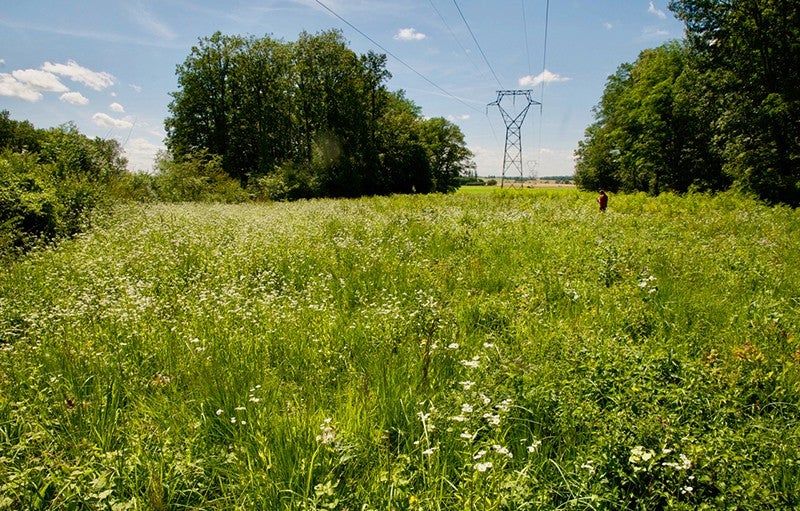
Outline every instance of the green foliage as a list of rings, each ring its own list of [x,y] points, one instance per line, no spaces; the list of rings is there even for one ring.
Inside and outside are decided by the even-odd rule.
[[[126,161],[121,155],[121,149],[117,141],[86,138],[71,124],[48,130],[34,130],[30,123],[11,120],[6,111],[0,117],[0,225],[0,256],[26,250],[38,244],[82,232],[94,211],[100,204],[110,202],[110,195],[124,177]]]
[[[384,84],[390,77],[385,56],[371,53],[359,56],[348,48],[339,31],[330,31],[312,35],[304,32],[292,43],[263,38],[216,35],[201,40],[184,63],[177,68],[179,87],[170,105],[171,116],[166,121],[169,149],[178,159],[202,150],[221,156],[223,170],[247,188],[269,188],[268,196],[292,198],[321,196],[352,197],[364,195],[451,190],[454,176],[470,167],[471,156],[459,128],[445,119],[424,120],[416,106],[399,93],[389,93]],[[291,183],[298,177],[303,185]]]
[[[643,51],[633,65],[623,63],[608,81],[600,104],[596,110],[597,121],[586,130],[586,135],[576,151],[576,183],[584,189],[601,189],[632,191],[644,191],[650,193],[719,190],[729,185],[719,161],[710,150],[709,116],[696,101],[700,101],[695,92],[697,75],[687,64],[691,57],[683,45],[672,41],[658,48]]]
[[[0,270],[0,509],[688,509],[792,509],[798,507],[800,424],[799,212],[785,207],[770,208],[739,194],[615,194],[606,214],[597,214],[593,194],[574,190],[484,189],[468,193],[258,204],[158,204],[125,206],[73,242],[36,252]]]
[[[722,156],[725,170],[740,188],[774,203],[782,202],[797,206],[800,202],[800,152],[797,141],[800,136],[800,88],[795,71],[800,65],[800,11],[794,2],[783,0],[766,0],[758,2],[711,2],[695,0],[672,0],[669,7],[686,23],[688,40],[695,55],[697,68],[705,72],[704,79],[696,83],[696,87],[716,100],[703,106],[714,112],[718,120],[711,129],[715,144]]]
[[[800,10],[792,1],[780,0],[722,2],[702,0],[672,0],[669,7],[686,23],[687,35],[684,44],[670,43],[659,48],[642,52],[634,64],[623,64],[609,80],[596,111],[597,121],[589,127],[576,152],[576,183],[584,189],[602,188],[652,193],[736,189],[753,194],[770,203],[800,204],[800,154],[797,142],[800,132],[800,85],[793,71],[800,66]]]
[[[60,219],[63,208],[49,174],[38,165],[34,154],[17,154],[6,151],[0,155],[0,237],[0,246],[4,251],[14,247],[23,248],[29,245],[38,236],[51,240],[60,230]]]
[[[259,177],[249,188],[256,199],[276,201],[294,200],[313,197],[318,195],[318,188],[315,175],[310,166],[302,166],[289,162],[276,169],[272,173]]]
[[[428,152],[431,163],[433,179],[433,191],[444,193],[453,191],[457,186],[457,178],[461,175],[466,174],[475,167],[471,162],[472,155],[471,151],[467,149],[463,134],[457,126],[444,118],[439,117],[428,119],[422,123],[422,139]]]
[[[188,155],[179,160],[169,159],[166,155],[159,160],[157,173],[153,178],[153,187],[159,200],[167,202],[219,202],[228,203],[245,201],[248,197],[246,193],[240,186],[238,182],[230,177],[223,171],[220,156],[201,153]]]

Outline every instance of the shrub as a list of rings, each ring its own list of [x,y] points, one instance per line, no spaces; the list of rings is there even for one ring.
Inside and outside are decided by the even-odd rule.
[[[288,161],[275,169],[273,173],[257,178],[251,189],[255,198],[263,200],[279,201],[294,200],[313,197],[317,195],[318,184],[313,171],[307,166],[299,165]]]
[[[169,202],[211,202],[232,203],[241,202],[247,199],[247,195],[237,181],[227,175],[222,168],[222,157],[202,151],[188,156],[180,160],[170,159],[165,156],[158,163],[158,172],[154,178],[154,188],[158,199]]]
[[[24,249],[30,246],[36,238],[51,239],[60,232],[64,207],[46,168],[36,162],[36,155],[5,152],[0,158],[0,252],[7,252],[13,249]]]

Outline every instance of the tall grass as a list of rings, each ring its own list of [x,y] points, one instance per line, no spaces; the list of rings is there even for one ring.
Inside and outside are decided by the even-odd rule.
[[[263,205],[160,205],[123,207],[107,222],[54,249],[33,253],[0,273],[0,509],[604,509],[791,508],[800,506],[800,231],[798,211],[765,207],[739,196],[613,196],[606,214],[596,212],[593,195],[573,191],[500,190],[447,196],[378,198]]]

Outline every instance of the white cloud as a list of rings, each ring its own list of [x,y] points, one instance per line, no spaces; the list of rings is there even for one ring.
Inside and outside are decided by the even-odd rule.
[[[603,24],[607,31],[608,30],[612,30],[613,28],[613,24],[609,22],[604,22]]]
[[[468,114],[463,114],[457,116],[453,115],[449,115],[448,118],[449,121],[454,122],[460,120],[466,120],[470,119],[470,115]]]
[[[648,12],[655,15],[659,18],[662,19],[666,19],[666,14],[661,10],[655,7],[653,0],[650,0],[649,5]]]
[[[97,125],[102,127],[113,128],[131,128],[133,125],[133,123],[125,119],[116,119],[106,114],[102,113],[97,113],[92,116],[92,121]]]
[[[413,28],[403,28],[398,31],[393,38],[396,40],[410,41],[415,40],[421,40],[427,38],[426,34],[419,32]]]
[[[11,73],[13,77],[20,82],[24,83],[37,90],[56,92],[65,92],[69,90],[55,75],[49,72],[35,69],[27,69],[25,70],[16,70]]]
[[[66,76],[95,90],[99,91],[113,85],[116,81],[114,76],[106,72],[96,72],[79,65],[74,60],[69,60],[67,64],[54,64],[46,61],[42,68],[44,70],[59,75]]]
[[[127,9],[133,21],[149,32],[157,37],[164,39],[174,39],[176,36],[175,32],[166,24],[158,19],[147,9],[139,1],[134,5],[129,5]]]
[[[28,84],[19,81],[10,74],[4,73],[0,73],[0,96],[14,97],[29,102],[36,102],[42,99],[42,94]]]
[[[642,36],[645,38],[655,38],[666,37],[670,35],[670,32],[666,30],[653,27],[645,27],[642,31]]]
[[[571,80],[571,78],[562,76],[551,72],[545,69],[543,72],[535,76],[527,76],[520,78],[518,82],[520,86],[527,86],[534,87],[542,83],[562,82]]]
[[[68,92],[61,95],[59,99],[66,102],[76,105],[85,105],[89,103],[88,98],[84,97],[81,93],[77,92]]]
[[[121,104],[114,102],[109,106],[112,111],[120,113],[124,113],[125,112],[124,108]]]
[[[4,59],[0,59],[0,66],[4,66],[5,65],[5,61]]]
[[[164,144],[155,144],[144,138],[132,138],[124,147],[126,155],[129,161],[128,168],[133,171],[138,171],[151,172],[154,166],[154,160],[159,151],[165,150]]]
[[[133,84],[129,84],[130,88],[134,90],[135,92],[140,93],[141,93],[143,89],[141,86]]]

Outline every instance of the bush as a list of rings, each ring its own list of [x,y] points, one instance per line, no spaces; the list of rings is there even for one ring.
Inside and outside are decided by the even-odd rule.
[[[4,256],[14,252],[23,252],[42,242],[49,242],[63,236],[69,236],[84,230],[91,213],[100,205],[108,201],[111,192],[126,174],[126,161],[121,155],[121,148],[116,140],[90,139],[83,135],[71,124],[48,130],[34,130],[29,123],[10,120],[6,111],[0,114],[0,202],[0,253]]]
[[[36,238],[51,239],[61,232],[65,207],[61,201],[47,168],[37,163],[35,155],[5,152],[0,158],[0,253],[7,253],[12,250],[23,250],[31,246]]]
[[[313,197],[317,195],[318,184],[313,171],[306,166],[288,162],[276,168],[273,173],[257,178],[251,188],[254,197],[261,200],[280,201],[289,201]]]
[[[221,156],[212,155],[203,151],[188,156],[180,160],[176,160],[165,157],[158,162],[158,172],[152,181],[156,196],[159,200],[169,202],[210,202],[233,203],[245,201],[248,197],[237,181],[227,175],[222,168]]]

